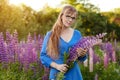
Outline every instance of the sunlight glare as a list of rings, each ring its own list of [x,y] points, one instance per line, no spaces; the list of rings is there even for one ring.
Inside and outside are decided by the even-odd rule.
[[[61,0],[9,0],[9,3],[12,4],[17,5],[24,4],[31,7],[31,8],[35,10],[39,10],[39,9],[43,8],[44,5],[47,4],[52,7],[55,7],[60,4]]]

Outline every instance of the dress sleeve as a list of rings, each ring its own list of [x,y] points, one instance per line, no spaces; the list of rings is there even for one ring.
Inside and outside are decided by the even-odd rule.
[[[82,62],[86,60],[88,57],[87,53],[86,55],[82,57],[78,57],[78,60]]]
[[[50,67],[50,65],[52,62],[53,61],[47,54],[46,47],[47,49],[47,43],[49,39],[50,35],[50,32],[47,32],[46,36],[44,38],[41,51],[40,52],[40,59],[43,65],[47,66],[45,67]]]

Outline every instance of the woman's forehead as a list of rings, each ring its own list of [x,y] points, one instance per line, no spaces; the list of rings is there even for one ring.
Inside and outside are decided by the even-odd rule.
[[[77,12],[73,11],[67,11],[66,10],[65,15],[68,15],[73,16],[71,15],[76,16],[77,14]]]

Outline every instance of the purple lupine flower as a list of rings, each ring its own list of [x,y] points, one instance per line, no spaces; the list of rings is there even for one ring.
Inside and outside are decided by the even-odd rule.
[[[17,44],[18,44],[18,34],[16,30],[15,30],[13,34],[14,43]]]
[[[100,46],[104,47],[102,48],[105,53],[104,56],[104,66],[106,69],[109,63],[109,60],[111,60],[112,54],[113,52],[112,45],[109,41],[108,43],[105,43]]]
[[[112,61],[115,62],[116,62],[116,55],[115,51],[113,51],[112,56]]]
[[[23,50],[24,52],[22,54],[21,60],[22,58],[23,65],[26,71],[29,69],[30,59],[29,57],[32,55],[29,55],[27,47],[27,44],[26,46]]]
[[[100,58],[96,55],[93,49],[95,48],[90,48],[89,51],[89,71],[92,72],[93,72],[93,64],[98,63],[96,62],[100,62]]]
[[[105,43],[104,42],[101,46],[101,50],[103,50],[105,54],[104,55],[104,65],[106,69],[110,61],[115,62],[116,62],[116,56],[115,51],[111,43],[109,42]]]
[[[95,65],[97,62],[100,62],[100,57],[94,53],[93,56],[93,61]]]
[[[39,46],[37,45],[42,44],[43,38],[39,39],[42,41],[39,42],[38,39],[37,39],[33,41],[33,38],[32,38],[30,34],[28,38],[29,38],[27,42],[23,41],[19,43],[18,38],[18,34],[16,30],[13,34],[13,35],[9,33],[11,32],[7,31],[6,34],[6,41],[5,41],[2,33],[0,33],[0,63],[3,62],[15,62],[16,60],[20,62],[21,64],[20,66],[24,68],[25,66],[26,68],[24,69],[28,69],[28,67],[32,65],[29,65],[33,62],[37,62],[38,64],[40,63],[39,58],[37,52],[39,51],[37,47],[33,46],[36,45]],[[37,44],[34,43],[34,41],[38,42],[40,43],[39,44],[35,43]]]
[[[117,50],[117,42],[115,38],[114,43],[114,48],[116,52]]]
[[[9,44],[10,44],[12,40],[12,36],[9,31],[6,31],[6,43]]]
[[[104,37],[107,33],[102,33],[95,36],[98,38],[99,39]]]
[[[104,57],[104,67],[107,68],[109,62],[109,58],[107,54],[105,52]]]
[[[19,56],[18,56],[20,49],[18,41],[18,34],[16,30],[15,30],[13,34],[13,41],[12,39],[14,46],[14,54],[15,62],[17,60],[18,62]]]
[[[3,36],[3,33],[0,33],[0,62],[8,62],[7,53],[6,54],[6,49]]]
[[[37,50],[41,51],[39,50],[41,50],[44,37],[39,34],[38,37],[38,45]]]
[[[16,29],[13,35],[11,35],[9,31],[6,32],[6,36],[7,50],[9,62],[15,62],[17,54],[16,56],[16,53],[18,53],[17,50],[18,42],[17,35],[18,37]]]
[[[22,48],[20,48],[21,53],[19,55],[19,61],[23,66],[24,62],[24,58],[25,56],[23,55],[27,52],[25,52],[25,48],[20,47]]]
[[[111,43],[107,43],[106,46],[106,52],[108,55],[110,60],[112,60],[112,56],[113,52],[114,51]]]
[[[27,39],[27,43],[31,43],[32,41],[32,37],[30,33],[29,32]]]
[[[32,54],[33,62],[37,62],[39,58],[38,59],[37,51],[34,47],[32,50]]]
[[[36,47],[35,45],[36,45],[34,42],[34,41],[30,34],[29,33],[26,44],[25,42],[23,43],[21,43],[22,51],[21,55],[20,56],[21,63],[23,64],[26,70],[31,67],[29,66],[33,63],[38,61],[39,60]]]
[[[15,47],[13,40],[7,45],[7,54],[9,55],[8,58],[9,56],[9,61],[12,62],[16,61],[15,60],[15,51],[14,47],[15,49],[14,45]]]
[[[77,48],[81,48],[80,47],[84,49],[88,49],[94,46],[95,44],[96,46],[96,43],[100,42],[100,38],[104,37],[106,34],[107,33],[101,33],[103,34],[98,34],[97,37],[91,36],[92,37],[88,36],[90,37],[84,37],[80,40],[77,42],[79,43],[77,43],[72,47],[70,48],[69,55],[70,53],[69,57],[69,61],[67,62],[72,61],[77,57],[77,50],[76,52]]]
[[[92,72],[93,72],[93,56],[94,52],[92,48],[90,48],[89,51],[89,71]]]

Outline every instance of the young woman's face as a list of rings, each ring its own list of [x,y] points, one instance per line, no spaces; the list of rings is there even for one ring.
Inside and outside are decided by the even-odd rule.
[[[75,12],[71,14],[67,14],[67,13],[62,15],[62,18],[63,24],[65,27],[69,27],[75,22],[76,18],[76,12]]]

